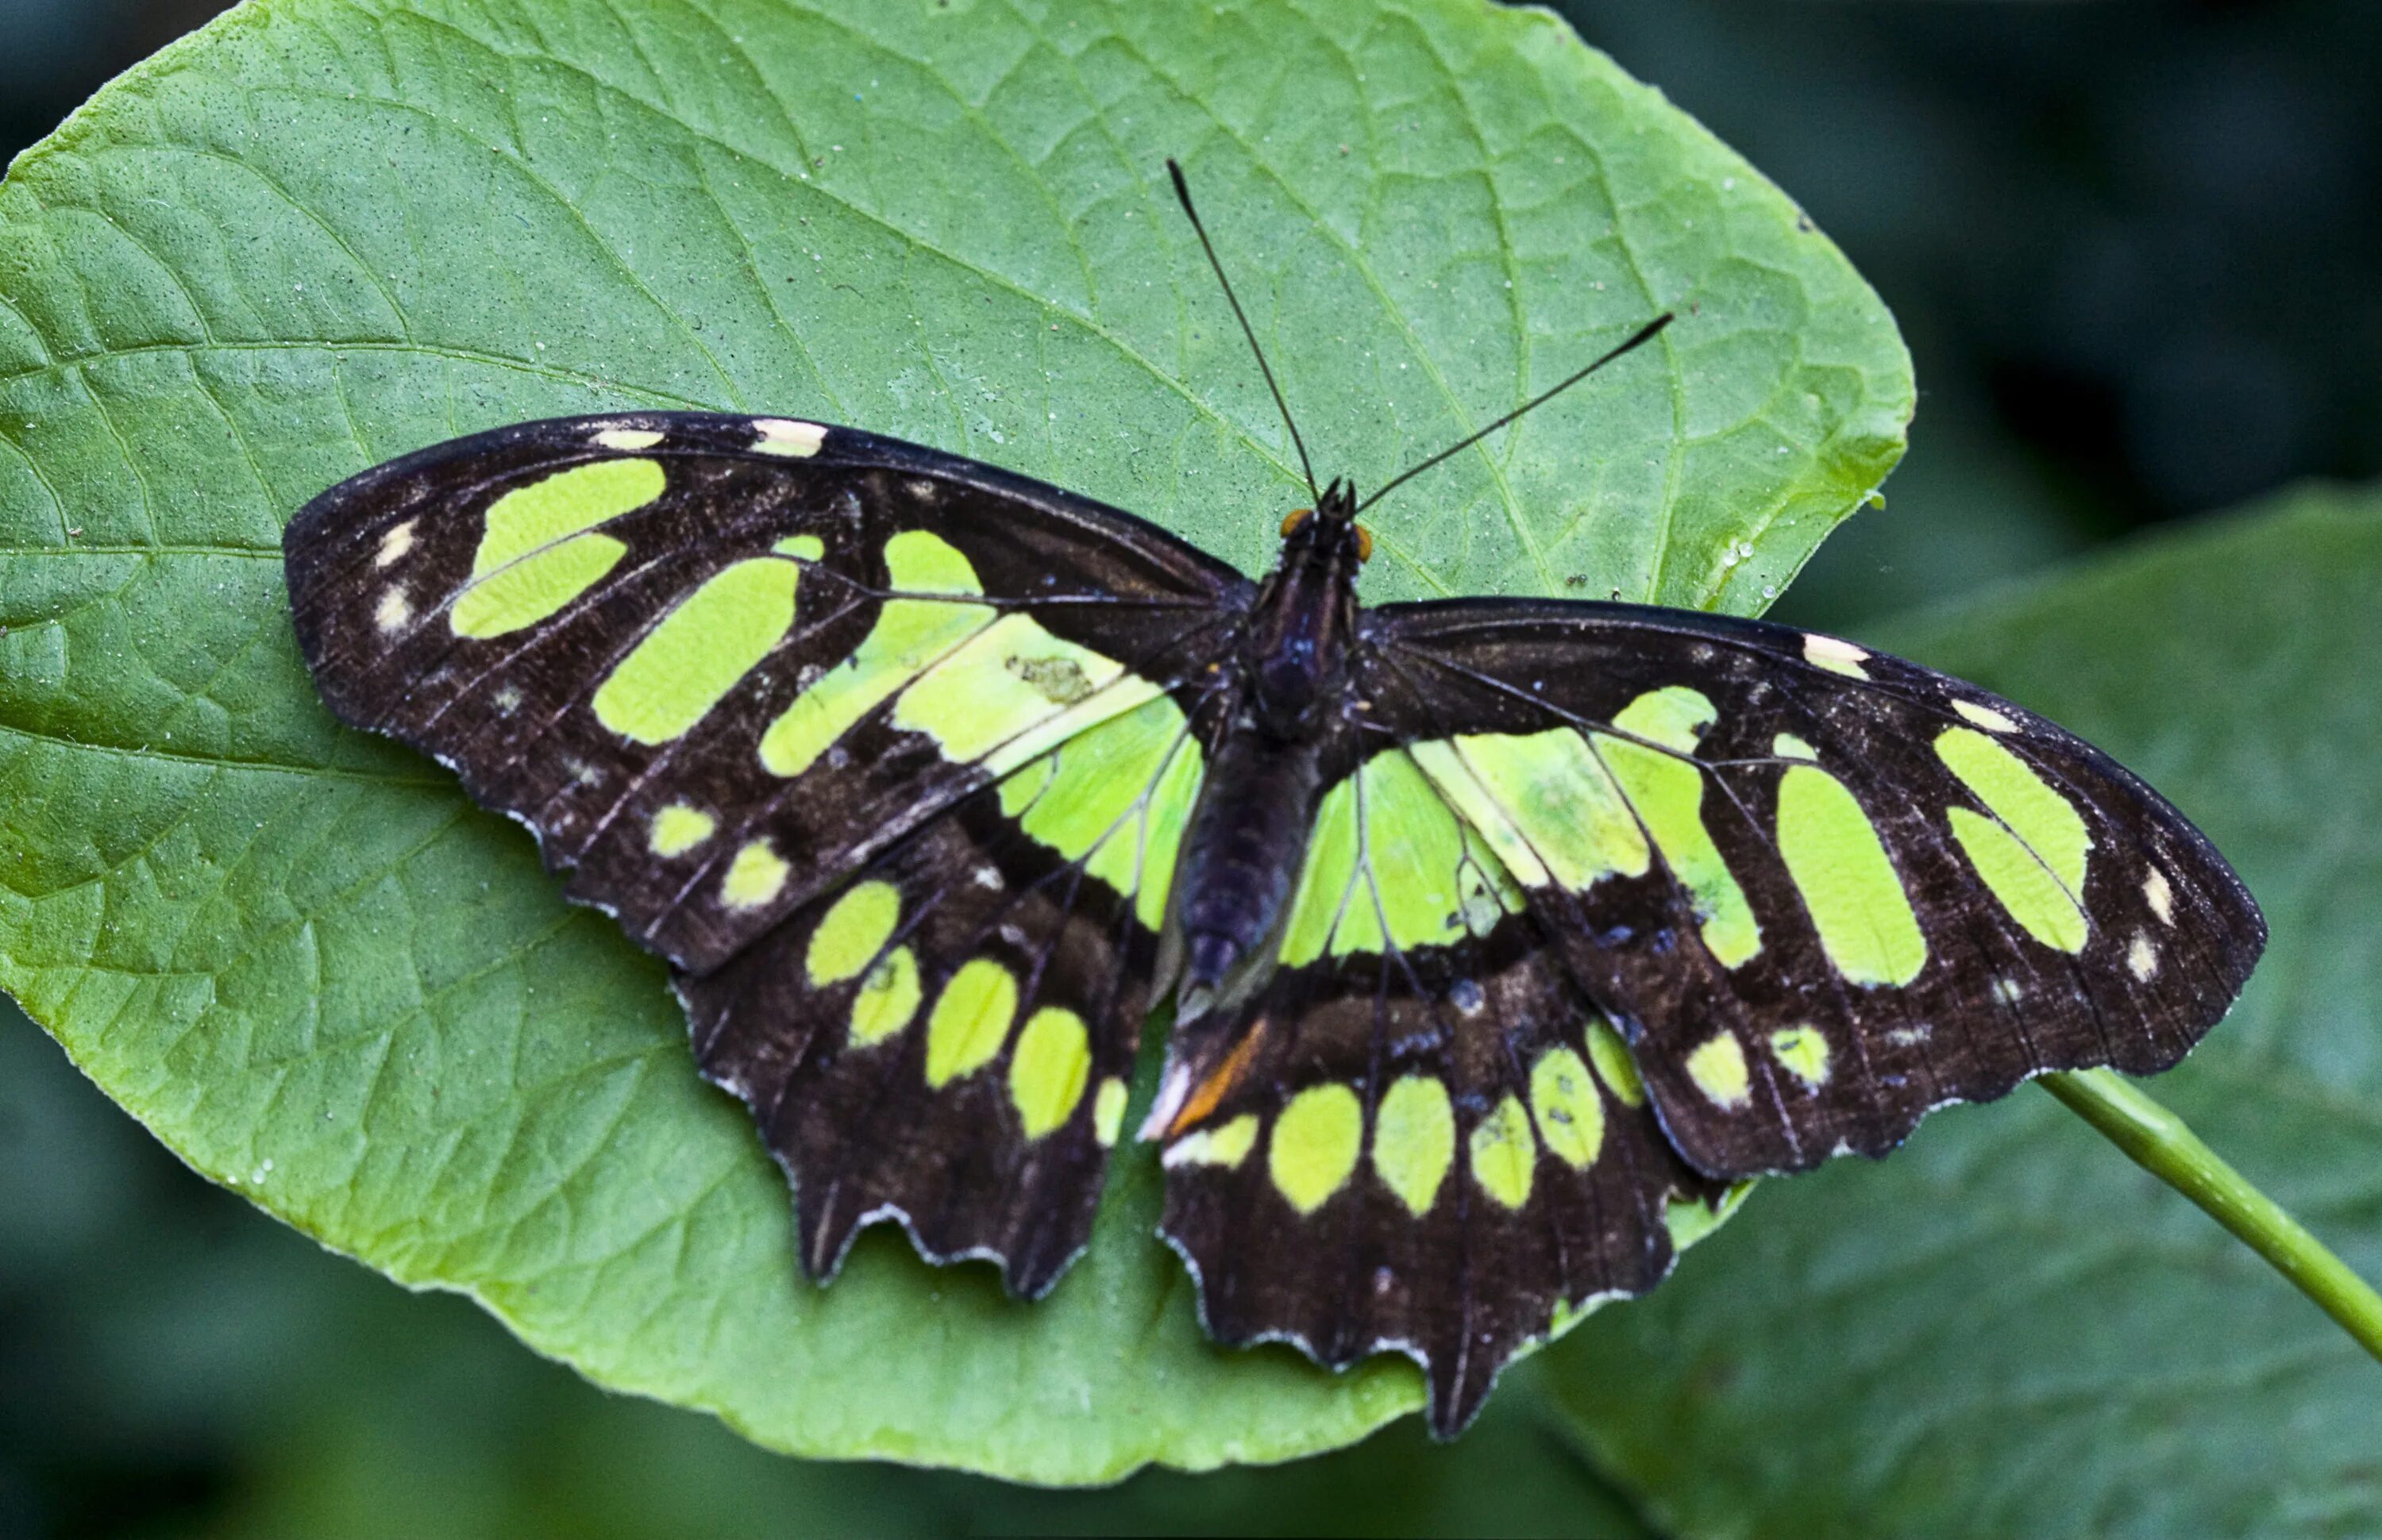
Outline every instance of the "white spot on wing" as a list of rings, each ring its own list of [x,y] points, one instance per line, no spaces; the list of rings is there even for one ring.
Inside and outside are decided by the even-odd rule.
[[[2143,884],[2145,898],[2162,923],[2171,925],[2173,922],[2174,904],[2171,886],[2163,872],[2155,867],[2150,870]]]
[[[1953,704],[1957,714],[1972,724],[1998,733],[2015,732],[2019,725],[2006,715],[1993,709],[1966,701],[1956,700]]]
[[[1842,640],[1815,633],[1805,633],[1803,653],[1806,661],[1819,667],[1857,678],[1866,679],[1868,676],[1860,666],[1871,655],[1866,650]]]
[[[1190,1088],[1190,1071],[1187,1066],[1176,1066],[1168,1074],[1137,1136],[1141,1140],[1147,1141],[1160,1138],[1187,1098]]]
[[[411,605],[405,592],[401,587],[392,586],[385,591],[374,611],[375,623],[384,633],[394,633],[402,629],[411,617]]]
[[[387,568],[404,557],[413,546],[415,520],[410,519],[393,528],[384,535],[374,560],[375,568]]]
[[[2127,964],[2130,972],[2137,981],[2146,983],[2155,976],[2158,970],[2158,957],[2156,949],[2146,934],[2137,932],[2130,945],[2127,956]]]
[[[790,458],[808,458],[818,453],[827,431],[823,425],[793,420],[763,418],[754,420],[752,426],[756,435],[753,447],[758,452]]]

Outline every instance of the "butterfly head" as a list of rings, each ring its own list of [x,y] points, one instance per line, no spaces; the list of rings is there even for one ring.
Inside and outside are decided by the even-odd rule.
[[[1336,692],[1345,672],[1347,654],[1356,631],[1357,575],[1370,550],[1369,535],[1356,522],[1353,490],[1337,479],[1320,492],[1314,508],[1296,510],[1283,520],[1282,550],[1275,568],[1259,588],[1244,645],[1258,717],[1272,730],[1291,735]]]
[[[1315,507],[1294,509],[1282,522],[1280,532],[1284,541],[1285,558],[1295,552],[1330,558],[1352,553],[1357,565],[1369,561],[1373,544],[1369,531],[1356,520],[1356,503],[1353,483],[1335,478],[1320,495]]]

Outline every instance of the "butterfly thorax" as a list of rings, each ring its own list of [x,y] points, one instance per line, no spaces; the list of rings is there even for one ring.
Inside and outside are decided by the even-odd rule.
[[[1298,877],[1332,747],[1350,731],[1344,720],[1350,651],[1356,633],[1356,579],[1367,550],[1349,494],[1335,482],[1313,509],[1286,519],[1280,561],[1259,588],[1244,637],[1233,703],[1213,753],[1209,778],[1185,839],[1177,877],[1177,938],[1183,959],[1182,1004],[1190,1015],[1240,996],[1264,974],[1267,952]]]
[[[1343,697],[1357,617],[1356,581],[1368,549],[1368,539],[1353,519],[1353,496],[1336,481],[1323,494],[1315,511],[1300,510],[1284,521],[1283,543],[1276,567],[1259,589],[1241,651],[1248,712],[1259,726],[1287,740],[1312,736],[1320,718],[1329,715]]]

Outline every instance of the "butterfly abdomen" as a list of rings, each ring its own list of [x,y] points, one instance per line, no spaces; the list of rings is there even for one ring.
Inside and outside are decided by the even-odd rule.
[[[1240,726],[1220,746],[1203,795],[1185,840],[1177,878],[1179,929],[1185,967],[1181,987],[1186,1007],[1208,1000],[1258,956],[1280,921],[1304,859],[1322,776],[1320,747],[1314,739],[1282,739],[1253,727]]]
[[[1178,876],[1177,939],[1182,949],[1181,1014],[1195,1018],[1262,980],[1271,940],[1299,875],[1327,768],[1344,771],[1332,749],[1344,732],[1344,707],[1357,612],[1356,580],[1363,555],[1338,482],[1320,499],[1320,511],[1292,515],[1279,564],[1257,593],[1243,641],[1240,694],[1212,754],[1210,773],[1185,843]]]

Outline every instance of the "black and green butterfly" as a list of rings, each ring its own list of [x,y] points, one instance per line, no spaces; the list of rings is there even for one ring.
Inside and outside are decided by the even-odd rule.
[[[431,447],[331,488],[289,524],[285,546],[298,634],[325,697],[340,716],[436,754],[480,801],[526,823],[569,888],[672,963],[703,1073],[745,1100],[793,1187],[803,1266],[829,1277],[862,1225],[895,1218],[929,1260],[993,1259],[1016,1294],[1040,1296],[1084,1247],[1125,1109],[1143,1021],[1171,998],[1177,1008],[1158,1095],[1137,1132],[1160,1145],[1168,1189],[1162,1232],[1197,1276],[1206,1326],[1226,1343],[1287,1339],[1332,1366],[1396,1349],[1424,1364],[1435,1432],[1460,1430],[1514,1353],[1589,1300],[1645,1290],[1671,1265],[1674,1223],[1744,1178],[1895,1147],[1928,1110],[2063,1069],[2171,1067],[2230,1006],[2263,947],[2264,923],[2234,873],[2172,806],[2092,747],[2006,700],[1848,642],[1762,622],[1618,604],[1474,599],[1359,608],[1355,584],[1369,542],[1342,483],[1285,520],[1278,566],[1259,583],[1133,515],[974,461],[839,426],[720,414],[631,413],[522,424]]]

